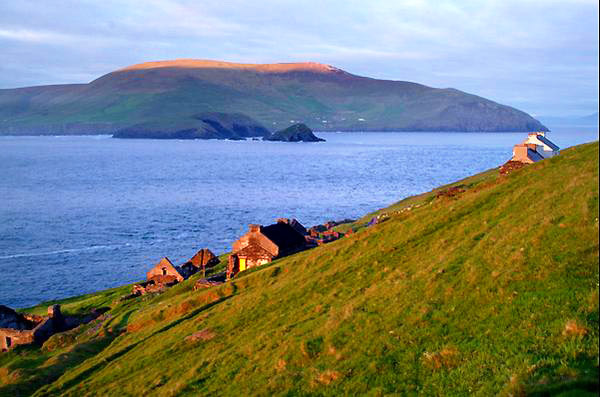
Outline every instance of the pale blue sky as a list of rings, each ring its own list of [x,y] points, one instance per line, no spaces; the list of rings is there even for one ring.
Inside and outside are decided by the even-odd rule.
[[[516,107],[535,115],[586,115],[598,110],[598,1],[579,0],[565,1],[494,0],[438,1],[431,0],[383,1],[318,1],[232,0],[175,1],[157,0],[123,1],[24,1],[0,1],[0,88],[47,84],[86,82],[121,67],[146,61],[180,58],[193,58],[255,63],[313,61],[331,64],[352,73],[371,77],[418,82],[435,87],[452,87]]]

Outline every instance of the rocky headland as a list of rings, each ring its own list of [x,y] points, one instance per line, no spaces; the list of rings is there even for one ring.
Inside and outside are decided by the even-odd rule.
[[[274,133],[269,136],[263,138],[264,140],[271,141],[294,142],[324,142],[325,140],[314,135],[313,131],[309,127],[302,123],[298,123],[291,126],[285,129],[278,131]]]
[[[247,116],[240,114],[234,114],[213,112],[200,114],[177,121],[163,121],[140,123],[119,130],[113,134],[114,138],[171,139],[219,139],[242,140],[246,138],[257,137],[264,137],[270,135],[270,131],[261,124]]]

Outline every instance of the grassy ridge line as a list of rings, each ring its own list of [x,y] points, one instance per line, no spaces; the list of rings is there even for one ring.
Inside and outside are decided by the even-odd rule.
[[[0,356],[0,393],[35,392],[39,395],[76,395],[111,394],[118,390],[120,395],[309,394],[332,395],[362,393],[466,394],[472,392],[479,395],[598,390],[598,143],[567,149],[560,156],[525,168],[503,178],[491,171],[462,182],[468,189],[458,198],[433,198],[434,192],[411,198],[382,211],[392,214],[387,221],[325,246],[276,261],[229,284],[198,293],[191,290],[191,282],[182,283],[161,295],[116,304],[104,321],[50,339],[41,351],[22,349]],[[91,298],[65,303],[65,310],[75,312]],[[413,204],[412,211],[394,212]],[[201,331],[196,341],[185,339]]]
[[[437,89],[409,82],[381,80],[334,72],[299,71],[288,73],[258,73],[248,70],[220,68],[180,68],[176,67],[139,70],[120,70],[105,75],[88,84],[31,87],[19,89],[0,89],[0,132],[6,134],[81,134],[110,133],[139,123],[150,124],[170,121],[180,123],[198,113],[209,112],[242,113],[276,130],[290,126],[292,120],[303,122],[316,130],[343,131],[534,131],[546,128],[529,115],[511,107],[453,89]]]

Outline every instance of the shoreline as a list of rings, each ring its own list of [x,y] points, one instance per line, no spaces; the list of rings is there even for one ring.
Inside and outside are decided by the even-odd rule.
[[[240,234],[231,233],[227,232],[227,235],[222,234],[222,229],[215,227],[209,227],[203,226],[199,235],[197,230],[185,233],[190,237],[180,237],[181,232],[173,233],[168,232],[162,233],[160,228],[165,228],[170,229],[179,226],[179,224],[170,225],[165,222],[155,231],[150,232],[149,238],[146,243],[140,239],[142,235],[136,234],[132,234],[132,237],[105,240],[101,239],[93,240],[84,240],[95,242],[97,246],[113,245],[114,244],[125,248],[119,249],[118,254],[124,258],[121,277],[114,274],[109,274],[104,278],[94,276],[91,282],[85,282],[85,278],[75,276],[71,278],[67,277],[68,282],[72,281],[71,285],[67,284],[69,288],[64,288],[68,294],[63,295],[58,291],[51,289],[44,293],[36,294],[42,298],[39,300],[31,300],[26,297],[28,291],[37,291],[35,284],[40,277],[33,275],[29,275],[25,280],[25,284],[30,283],[34,288],[30,289],[16,288],[12,287],[6,291],[13,291],[9,294],[15,298],[3,299],[3,301],[12,306],[22,308],[31,307],[42,302],[71,297],[94,292],[100,291],[106,288],[117,287],[125,284],[137,282],[143,274],[146,267],[149,266],[162,255],[168,255],[178,261],[182,260],[193,252],[188,252],[183,245],[176,242],[181,239],[187,242],[187,248],[192,249],[194,246],[192,239],[198,237],[197,241],[206,246],[215,248],[214,252],[219,253],[228,251],[230,243],[224,242],[218,242],[214,244],[212,239],[206,237],[210,235],[217,236],[219,241],[227,238],[229,242],[234,241]],[[84,253],[68,253],[68,257],[65,255],[65,263],[79,267],[78,261],[86,261],[98,259],[97,263],[103,262],[99,266],[107,271],[112,272],[110,264],[115,256],[112,251],[105,250],[96,254],[96,247],[90,247],[80,243],[85,241],[82,239],[74,239],[67,244],[57,247],[58,249],[54,249],[54,244],[38,244],[42,249],[38,252],[31,249],[26,245],[15,246],[7,246],[10,250],[3,250],[23,258],[23,255],[31,256],[33,254],[39,254],[36,258],[42,258],[47,252],[64,251],[74,249],[80,249]],[[457,180],[470,174],[452,173],[457,174],[458,178],[449,178],[441,181],[442,183],[431,184],[424,186],[418,190],[412,189],[405,195],[401,193],[404,191],[396,191],[392,194],[386,194],[386,200],[370,205],[356,205],[349,207],[347,203],[334,213],[328,213],[328,218],[339,219],[348,217],[353,218],[357,218],[371,212],[397,201],[398,198],[409,197],[438,187],[453,180]],[[328,219],[323,217],[324,211],[315,212],[314,208],[311,207],[301,215],[297,212],[291,211],[287,209],[278,214],[271,208],[268,212],[264,211],[250,211],[259,215],[260,219],[253,218],[252,216],[241,217],[237,215],[238,210],[232,220],[235,224],[244,225],[252,222],[256,220],[265,223],[271,220],[273,214],[293,216],[309,225],[321,223]],[[97,143],[104,147],[103,151],[108,151],[112,147],[118,147],[125,146],[118,143],[112,143],[112,140],[102,140]],[[29,261],[17,259],[8,260],[7,268],[24,265]],[[219,144],[216,142],[210,145],[201,143],[192,146],[199,148],[206,147],[213,147],[218,144],[223,150],[227,150],[228,144]],[[363,145],[359,142],[366,142],[367,145],[366,139],[361,138],[367,134],[357,134],[349,133],[359,139],[352,139],[353,144]],[[502,155],[493,162],[494,166],[496,167],[508,158],[508,150],[506,155]],[[230,229],[243,229],[243,226],[237,227],[228,220],[225,226],[222,225],[218,227],[227,227]],[[262,147],[266,148],[270,145],[240,145],[240,147],[247,147],[249,151],[252,147]],[[405,140],[402,135],[398,135],[397,139],[389,137],[392,141],[396,141],[404,144]],[[296,150],[296,146],[291,146],[283,152],[284,156]],[[62,261],[62,254],[47,261],[52,263]],[[175,143],[168,146],[184,148],[188,146],[182,143]],[[143,213],[160,218],[159,214],[150,210]],[[143,145],[135,145],[135,147],[145,146],[149,148],[154,147],[155,143],[150,142]],[[84,145],[90,148],[96,147],[95,141],[87,141],[91,143]],[[82,266],[78,272],[84,271],[89,271],[89,267]],[[79,148],[80,144],[75,143],[82,140],[73,139],[74,146]],[[139,248],[128,249],[126,242]],[[170,211],[174,217],[182,211]],[[481,170],[490,169],[489,164],[484,167],[478,168]],[[384,134],[382,142],[386,142],[390,141]],[[167,249],[161,250],[160,248],[162,244],[166,244]],[[140,251],[140,255],[133,256],[134,251]],[[362,146],[355,146],[358,150],[363,151]],[[318,150],[311,150],[311,152],[319,153],[321,149]],[[482,136],[483,143],[489,140]],[[449,137],[445,139],[446,142],[454,139]],[[513,140],[512,135],[509,135],[508,141]],[[339,142],[345,142],[340,135]],[[195,227],[193,221],[187,224]],[[331,209],[336,211],[337,204]],[[211,225],[217,225],[211,219]],[[129,233],[135,233],[135,230],[127,231]],[[439,144],[439,139],[432,144]],[[85,288],[77,287],[78,283]],[[329,132],[328,137],[335,134]],[[414,134],[415,139],[418,139],[418,135]],[[20,285],[16,284],[7,283],[7,285]],[[25,304],[17,305],[18,301]],[[71,226],[78,226],[75,222]],[[141,257],[147,258],[140,261]],[[356,211],[348,211],[352,209],[356,209]],[[316,219],[313,215],[319,215]],[[59,249],[65,246],[67,249]],[[87,289],[89,286],[96,287]],[[371,203],[364,201],[364,204]],[[325,145],[321,148],[325,150]],[[81,175],[86,175],[84,171]],[[342,214],[342,209],[346,210]],[[353,198],[352,202],[357,201]],[[284,208],[293,208],[289,206]],[[166,241],[164,243],[158,240]],[[86,254],[85,251],[91,251]],[[115,263],[118,266],[120,262]],[[31,295],[35,296],[36,292]],[[504,140],[508,140],[505,136]],[[29,143],[25,146],[29,147]],[[62,148],[58,151],[62,152]],[[462,151],[458,148],[458,152]],[[192,240],[192,244],[188,243]],[[149,245],[150,249],[146,249]],[[71,228],[65,230],[72,230]]]

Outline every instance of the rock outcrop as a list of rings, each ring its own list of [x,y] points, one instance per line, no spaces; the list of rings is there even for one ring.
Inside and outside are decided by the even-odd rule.
[[[295,142],[324,142],[325,140],[314,135],[313,131],[309,127],[302,123],[298,123],[291,126],[285,129],[278,131],[267,137],[263,138],[265,140],[272,141]]]
[[[252,137],[262,137],[267,136],[271,133],[264,126],[247,116],[237,113],[221,113],[213,112],[211,113],[204,113],[180,120],[172,121],[167,120],[158,122],[151,122],[136,124],[132,126],[118,130],[112,137],[116,138],[168,139],[221,139],[240,140]]]

